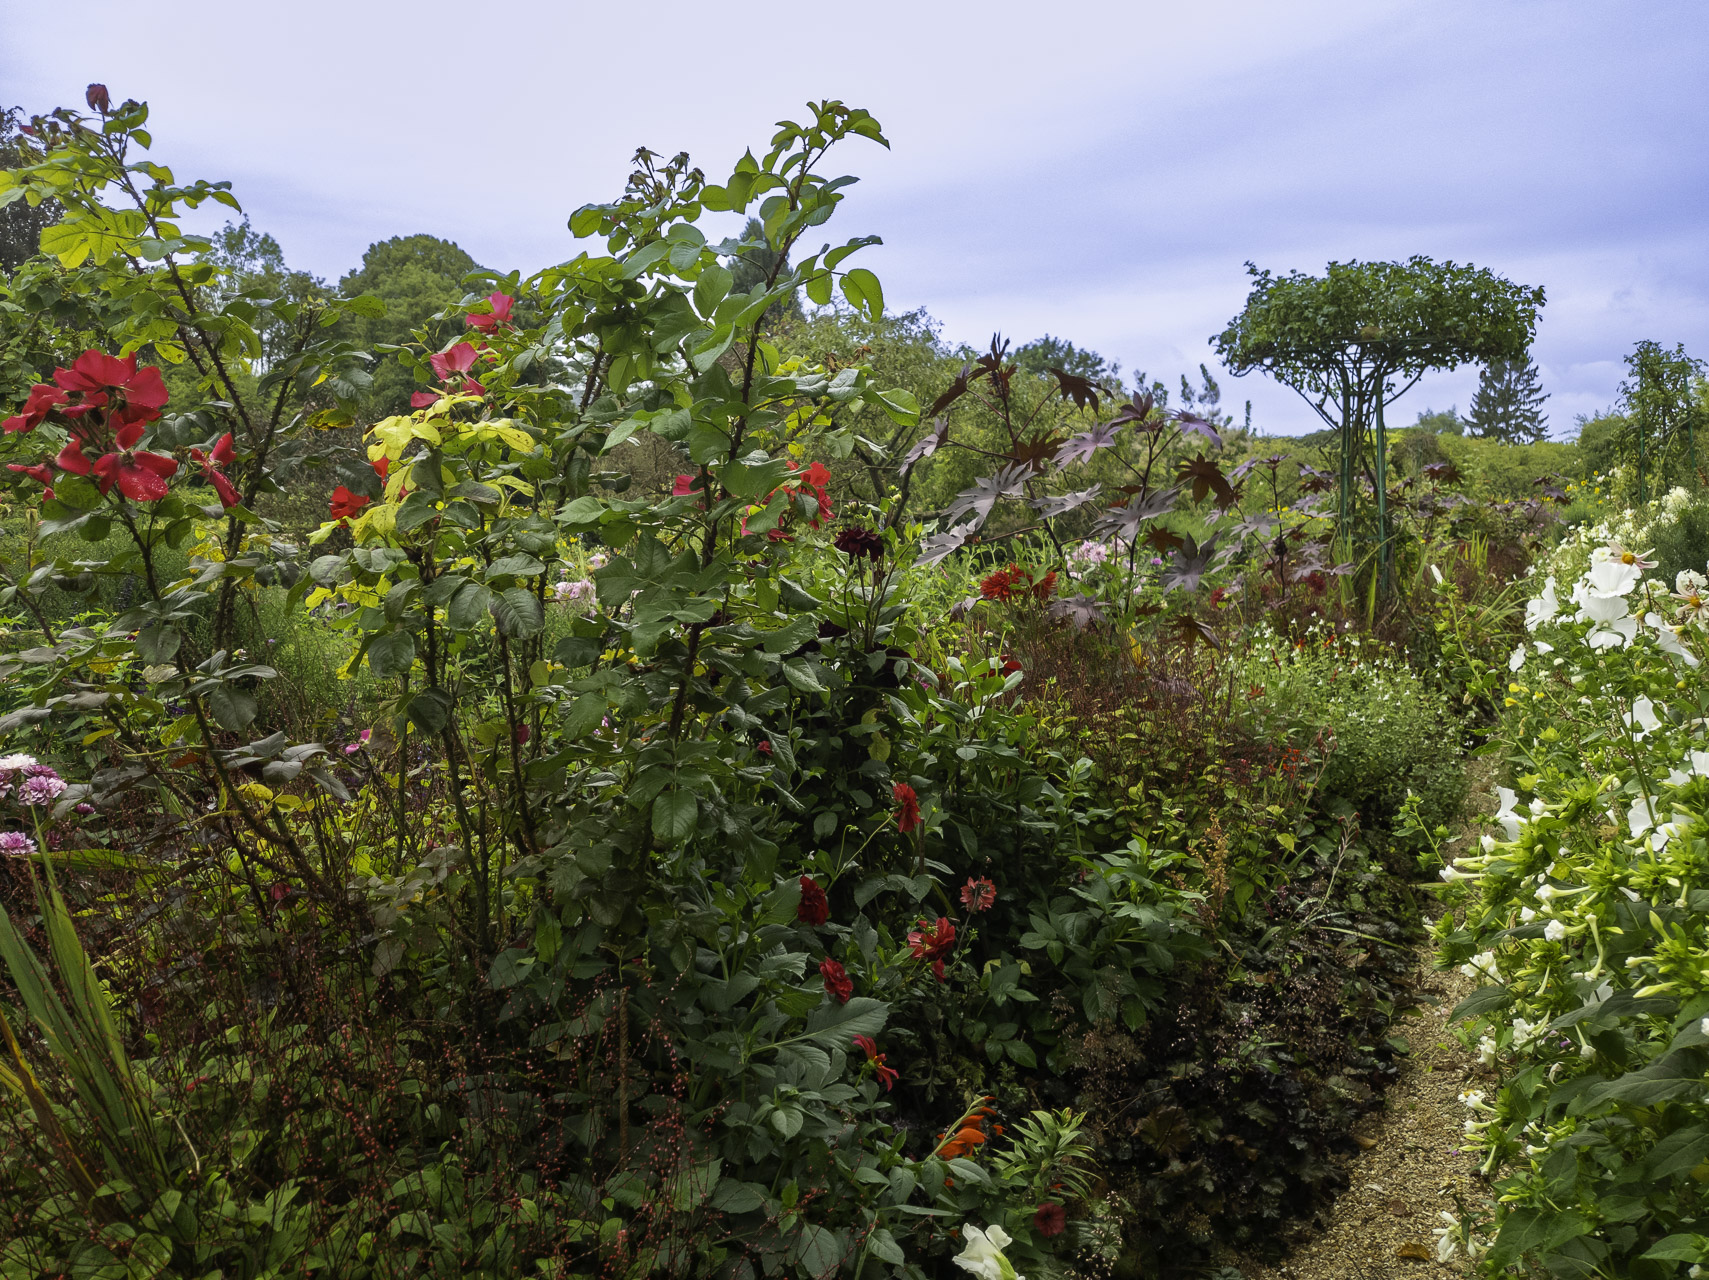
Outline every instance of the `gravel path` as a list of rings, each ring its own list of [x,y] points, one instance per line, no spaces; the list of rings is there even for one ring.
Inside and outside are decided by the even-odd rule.
[[[1445,1225],[1439,1214],[1487,1202],[1487,1190],[1472,1159],[1459,1153],[1467,1112],[1458,1095],[1475,1080],[1494,1077],[1446,1026],[1449,1013],[1478,984],[1456,971],[1437,972],[1429,942],[1418,949],[1417,991],[1421,1007],[1394,1023],[1392,1033],[1405,1037],[1413,1050],[1400,1077],[1387,1092],[1382,1109],[1366,1117],[1353,1131],[1361,1151],[1343,1159],[1348,1187],[1315,1221],[1322,1229],[1275,1266],[1240,1257],[1231,1263],[1245,1280],[1436,1280],[1473,1274],[1465,1255],[1446,1263],[1437,1261],[1435,1228]],[[1482,802],[1491,771],[1473,764],[1473,804]],[[1475,839],[1476,826],[1466,824],[1458,850]]]

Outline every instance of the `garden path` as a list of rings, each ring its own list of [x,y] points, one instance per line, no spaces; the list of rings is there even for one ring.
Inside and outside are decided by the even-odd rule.
[[[1353,1131],[1360,1151],[1345,1159],[1346,1189],[1312,1221],[1320,1229],[1273,1265],[1239,1257],[1233,1268],[1246,1280],[1441,1280],[1474,1274],[1463,1253],[1449,1263],[1437,1260],[1435,1228],[1445,1226],[1440,1214],[1479,1204],[1487,1198],[1487,1187],[1461,1148],[1467,1112],[1458,1095],[1486,1071],[1447,1026],[1448,1013],[1478,984],[1456,971],[1438,972],[1429,941],[1418,947],[1416,987],[1420,1006],[1394,1023],[1391,1034],[1404,1036],[1412,1049],[1398,1080],[1386,1092],[1383,1108],[1368,1115]],[[1493,776],[1485,761],[1472,761],[1469,770],[1473,805],[1483,804]],[[1467,822],[1450,848],[1459,851],[1476,841],[1477,827]]]

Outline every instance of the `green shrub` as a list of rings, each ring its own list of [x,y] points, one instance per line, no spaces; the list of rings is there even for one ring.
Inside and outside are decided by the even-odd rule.
[[[1266,692],[1250,703],[1249,714],[1258,732],[1305,744],[1321,734],[1328,739],[1328,754],[1318,786],[1323,801],[1342,800],[1369,821],[1386,821],[1398,813],[1409,792],[1421,796],[1421,815],[1432,825],[1453,819],[1464,802],[1464,781],[1460,763],[1459,727],[1443,695],[1435,690],[1398,655],[1355,635],[1340,635],[1326,629],[1309,634],[1295,646],[1273,636],[1270,644],[1257,643],[1247,662],[1246,679]]]

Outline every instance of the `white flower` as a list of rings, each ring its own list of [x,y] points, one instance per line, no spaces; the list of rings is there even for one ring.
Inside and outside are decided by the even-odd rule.
[[[1521,908],[1519,915],[1522,923],[1528,923],[1536,918],[1537,913],[1533,908],[1526,906]]]
[[[1476,955],[1469,961],[1460,967],[1460,971],[1466,976],[1473,979],[1486,978],[1499,980],[1499,972],[1496,965],[1496,957],[1494,951],[1484,951]]]
[[[1513,1020],[1513,1042],[1516,1046],[1524,1043],[1533,1037],[1543,1024],[1533,1023],[1521,1017]]]
[[[1675,580],[1675,590],[1680,596],[1702,595],[1709,591],[1709,577],[1688,569],[1680,571]]]
[[[1546,655],[1554,652],[1554,646],[1543,641],[1536,641],[1535,646],[1536,652],[1540,655]]]
[[[1700,1024],[1700,1030],[1705,1036],[1709,1036],[1709,1017],[1705,1017]]]
[[[967,1224],[962,1230],[966,1244],[962,1253],[952,1258],[955,1263],[981,1280],[1025,1280],[1018,1275],[1002,1251],[1013,1240],[1001,1226],[993,1225],[984,1230]]]
[[[1656,825],[1656,820],[1653,808],[1647,799],[1641,797],[1633,801],[1627,814],[1631,837],[1637,839]]]
[[[1508,663],[1510,671],[1516,673],[1523,667],[1527,654],[1526,646],[1521,642],[1510,656]]]
[[[1620,552],[1601,559],[1594,559],[1584,581],[1590,592],[1600,596],[1623,596],[1631,592],[1637,585],[1645,568],[1653,567],[1653,563],[1629,552]]]
[[[1479,1040],[1478,1051],[1480,1061],[1486,1066],[1494,1066],[1497,1055],[1497,1046],[1495,1040],[1490,1036],[1486,1034]]]
[[[1555,942],[1563,941],[1567,935],[1567,926],[1561,920],[1551,920],[1545,927],[1544,935],[1547,940]]]
[[[1492,835],[1485,833],[1480,838],[1480,846],[1485,853],[1493,852],[1496,842]]]
[[[1529,808],[1531,813],[1534,818],[1543,816],[1547,811],[1547,804],[1539,797],[1530,802]]]
[[[0,772],[13,772],[38,764],[37,758],[26,754],[16,753],[0,756]]]
[[[1444,1211],[1440,1215],[1448,1225],[1433,1230],[1437,1238],[1436,1255],[1440,1263],[1449,1263],[1458,1253],[1458,1224],[1452,1215]]]
[[[1688,667],[1695,668],[1700,665],[1700,660],[1684,647],[1675,628],[1661,615],[1651,611],[1644,616],[1644,624],[1653,630],[1658,646],[1670,655],[1681,658],[1685,661]]]
[[[1641,740],[1647,733],[1652,732],[1661,727],[1661,722],[1656,714],[1653,702],[1647,697],[1640,697],[1633,702],[1631,713],[1622,716],[1623,723],[1632,730],[1634,739]]]
[[[1507,841],[1516,841],[1519,837],[1521,820],[1515,813],[1516,794],[1511,788],[1497,787],[1501,806],[1493,817],[1505,829]]]
[[[1542,593],[1536,598],[1527,603],[1526,612],[1526,626],[1529,631],[1535,632],[1539,626],[1551,621],[1558,615],[1560,608],[1556,590],[1556,579],[1551,575],[1546,581]]]
[[[1482,1091],[1471,1089],[1461,1091],[1459,1098],[1468,1108],[1475,1109],[1483,1108],[1485,1101],[1485,1095]]]

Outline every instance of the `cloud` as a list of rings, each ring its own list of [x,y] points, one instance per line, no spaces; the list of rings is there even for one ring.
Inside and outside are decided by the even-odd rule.
[[[1315,271],[1330,259],[1430,256],[1473,261],[1550,292],[1535,349],[1556,430],[1614,400],[1626,350],[1645,337],[1709,353],[1709,161],[1698,142],[1709,122],[1709,98],[1696,90],[1709,39],[1695,0],[1611,7],[1598,0],[1320,0],[958,6],[878,0],[860,8],[799,7],[785,24],[746,24],[682,0],[598,11],[528,0],[483,9],[433,0],[408,5],[304,0],[289,11],[164,0],[144,27],[117,4],[75,1],[13,13],[0,67],[8,98],[35,109],[81,99],[84,78],[151,101],[159,152],[180,174],[232,178],[256,224],[276,234],[293,262],[336,278],[375,240],[422,230],[455,239],[484,264],[532,270],[576,251],[564,223],[573,207],[620,191],[634,146],[689,151],[713,173],[809,97],[836,96],[867,107],[884,122],[893,150],[856,142],[840,160],[863,179],[838,217],[843,233],[879,232],[887,243],[869,256],[893,304],[930,307],[953,338],[982,343],[995,328],[1023,340],[1050,330],[1169,380],[1211,358],[1207,342],[1244,301],[1243,262]],[[1256,377],[1224,381],[1227,400],[1253,399],[1256,423],[1279,433],[1313,428],[1312,412],[1287,390]],[[1391,415],[1469,403],[1476,372],[1428,377]],[[55,43],[68,25],[80,30],[75,68]]]

